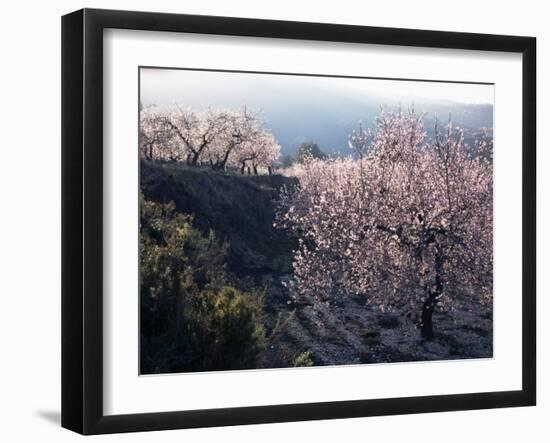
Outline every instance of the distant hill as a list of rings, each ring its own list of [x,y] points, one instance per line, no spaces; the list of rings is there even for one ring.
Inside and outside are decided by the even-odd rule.
[[[359,120],[363,121],[364,126],[373,128],[376,117],[380,114],[380,106],[374,102],[355,102],[348,100],[336,100],[331,108],[317,107],[315,103],[300,103],[291,114],[288,110],[278,109],[272,110],[266,117],[267,125],[281,145],[283,154],[294,154],[296,147],[303,142],[310,141],[318,144],[322,150],[328,153],[350,154],[347,144],[348,136],[352,130],[356,128]],[[436,118],[444,126],[447,122],[450,114],[454,125],[466,128],[466,133],[478,132],[481,128],[493,128],[493,105],[467,105],[450,103],[415,105],[415,112],[427,113],[425,120],[426,129],[429,137],[433,137]],[[399,104],[393,103],[385,106],[384,110],[391,111],[398,109]],[[405,105],[402,109],[409,109]],[[339,110],[336,114],[333,109]],[[472,143],[474,140],[465,140]]]

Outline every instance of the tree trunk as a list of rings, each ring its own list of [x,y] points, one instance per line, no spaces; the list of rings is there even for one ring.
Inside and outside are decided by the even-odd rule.
[[[421,336],[425,339],[429,339],[433,338],[433,312],[435,305],[435,300],[432,300],[430,295],[423,305],[422,311],[421,322]]]
[[[253,166],[254,174],[257,175],[258,175],[258,170],[256,165]]]
[[[247,167],[248,175],[252,174],[251,173],[251,169],[250,166]]]
[[[198,151],[196,152],[194,152],[192,156],[191,163],[192,166],[196,166],[198,162],[200,154],[200,152]]]
[[[219,163],[218,165],[219,169],[223,169],[225,172],[226,168],[226,165],[228,161],[229,156],[235,147],[236,146],[235,144],[231,144],[226,150],[222,159],[217,162]]]
[[[428,296],[423,304],[421,320],[421,336],[426,339],[430,339],[433,338],[433,312],[443,291],[443,267],[445,259],[443,252],[442,246],[438,244],[437,247],[437,253],[435,259],[435,281],[428,289]]]
[[[273,170],[271,166],[269,166],[268,169],[268,174],[271,175],[273,174]]]
[[[241,167],[240,170],[241,174],[243,174],[244,176],[245,170],[245,163],[243,162]]]

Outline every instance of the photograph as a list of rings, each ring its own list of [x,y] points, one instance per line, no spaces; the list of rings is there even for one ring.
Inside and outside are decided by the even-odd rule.
[[[138,69],[139,144],[135,153],[139,166],[139,375],[293,368],[493,358],[493,152],[494,83],[341,76],[312,73],[252,72],[141,65]]]

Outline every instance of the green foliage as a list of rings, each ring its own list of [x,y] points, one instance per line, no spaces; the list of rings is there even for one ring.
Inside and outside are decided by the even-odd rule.
[[[196,330],[201,331],[202,339],[198,344],[204,356],[203,361],[203,367],[214,369],[241,369],[254,367],[255,358],[264,345],[264,330],[261,322],[262,308],[262,301],[257,295],[242,293],[231,287],[224,287],[218,291],[208,291],[195,301],[199,303],[196,309],[200,323],[196,325]]]
[[[281,156],[280,163],[283,168],[291,167],[294,162],[294,160],[292,156],[288,154],[285,154]]]
[[[286,331],[288,324],[293,320],[295,316],[295,311],[288,314],[284,314],[279,312],[276,317],[274,321],[270,332],[268,336],[268,340],[271,341],[275,340]]]
[[[314,362],[311,351],[304,351],[295,358],[292,365],[294,367],[309,367],[314,366]]]
[[[303,163],[304,159],[308,156],[310,156],[316,159],[325,159],[327,156],[320,148],[316,143],[310,142],[304,142],[297,148],[295,156],[295,160],[300,163]]]
[[[192,216],[177,213],[173,203],[163,204],[148,201],[141,197],[140,238],[140,282],[141,304],[140,316],[141,338],[141,373],[150,373],[232,369],[253,367],[257,355],[264,345],[264,334],[261,320],[263,303],[262,297],[255,294],[242,293],[227,285],[224,264],[228,245],[218,241],[212,230],[206,236],[192,226]]]

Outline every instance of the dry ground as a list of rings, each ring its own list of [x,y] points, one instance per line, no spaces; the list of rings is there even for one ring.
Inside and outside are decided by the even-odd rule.
[[[451,314],[443,312],[434,312],[434,338],[426,341],[420,337],[419,330],[411,320],[397,313],[383,313],[369,306],[360,298],[349,298],[338,306],[320,304],[312,298],[303,298],[298,302],[294,302],[288,292],[272,280],[266,282],[267,293],[266,302],[268,308],[273,312],[279,311],[279,325],[273,333],[268,346],[261,359],[262,367],[276,367],[289,366],[300,353],[310,351],[315,365],[330,365],[480,358],[492,358],[492,306],[482,306],[465,299],[461,301],[461,307]]]

